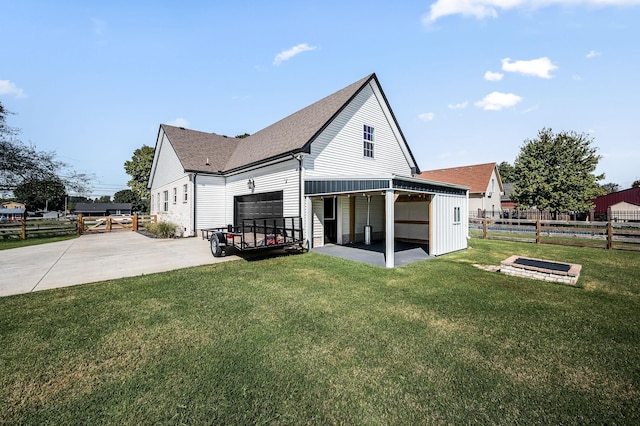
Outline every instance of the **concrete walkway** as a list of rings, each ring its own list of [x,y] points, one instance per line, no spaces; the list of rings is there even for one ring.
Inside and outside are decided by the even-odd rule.
[[[215,258],[211,254],[208,241],[200,238],[162,239],[153,239],[134,232],[113,232],[108,233],[84,235],[76,239],[0,251],[0,296],[5,296],[74,285],[148,274],[238,259],[237,255]]]

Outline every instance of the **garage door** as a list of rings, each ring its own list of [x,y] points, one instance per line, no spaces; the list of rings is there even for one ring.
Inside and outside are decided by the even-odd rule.
[[[283,217],[283,191],[237,196],[234,197],[234,222],[236,226],[240,225],[244,219],[257,219]]]

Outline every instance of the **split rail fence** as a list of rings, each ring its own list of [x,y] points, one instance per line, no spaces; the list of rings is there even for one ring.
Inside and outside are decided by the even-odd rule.
[[[470,237],[486,239],[505,240],[543,244],[554,244],[574,246],[595,247],[610,249],[635,250],[640,250],[640,223],[627,222],[601,221],[587,222],[583,221],[551,220],[501,219],[479,218],[469,218],[469,231]]]
[[[0,223],[0,239],[18,238],[25,240],[28,238],[57,236],[66,235],[80,235],[87,233],[125,231],[136,231],[144,229],[146,223],[155,223],[158,218],[154,215],[138,215],[134,214],[133,216],[99,217],[84,217],[79,214],[77,220],[71,220],[66,218],[60,219],[25,219]]]

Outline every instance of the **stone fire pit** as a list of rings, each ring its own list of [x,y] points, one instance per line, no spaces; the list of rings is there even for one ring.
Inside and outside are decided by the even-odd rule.
[[[556,282],[571,285],[576,285],[582,266],[575,264],[557,262],[546,260],[530,258],[514,255],[501,262],[500,272],[509,275],[529,278],[541,280],[549,282]]]

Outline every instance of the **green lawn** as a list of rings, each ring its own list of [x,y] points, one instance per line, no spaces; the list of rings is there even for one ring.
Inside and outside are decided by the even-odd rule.
[[[446,423],[527,424],[640,424],[640,253],[495,241],[472,240],[469,250],[391,270],[356,263],[312,253],[249,262],[241,261],[44,292],[0,298],[0,422],[10,424],[404,424]],[[477,269],[472,264],[496,264],[513,254],[583,264],[578,288],[506,276]]]
[[[10,249],[27,246],[44,244],[54,242],[63,241],[76,238],[79,236],[77,235],[64,235],[60,236],[36,237],[31,237],[24,240],[16,237],[10,238],[0,238],[0,250]]]

